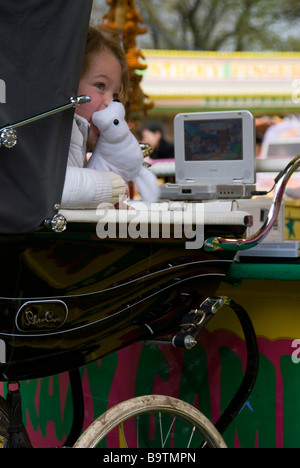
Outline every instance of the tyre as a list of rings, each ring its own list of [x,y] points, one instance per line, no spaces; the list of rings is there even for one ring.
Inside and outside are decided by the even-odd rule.
[[[110,409],[94,421],[85,431],[75,444],[73,448],[93,448],[97,447],[110,448],[198,448],[205,442],[209,448],[226,448],[226,444],[214,426],[198,409],[187,403],[169,396],[153,395],[147,395],[134,398],[118,404]]]

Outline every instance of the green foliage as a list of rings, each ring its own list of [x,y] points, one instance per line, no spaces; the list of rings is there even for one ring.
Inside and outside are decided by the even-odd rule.
[[[136,6],[149,30],[148,34],[139,38],[139,46],[145,48],[184,50],[229,51],[300,51],[300,5],[298,0],[286,0],[282,2],[275,0],[166,0],[135,0]],[[99,20],[108,10],[108,6],[104,0],[94,0],[93,11],[93,18]]]

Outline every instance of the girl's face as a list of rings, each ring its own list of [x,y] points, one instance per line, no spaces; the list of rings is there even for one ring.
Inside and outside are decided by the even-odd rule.
[[[99,137],[99,131],[91,121],[92,116],[95,112],[106,108],[112,100],[118,98],[122,89],[122,70],[121,65],[117,58],[108,50],[103,50],[98,53],[94,54],[91,59],[90,65],[87,71],[81,78],[79,84],[78,95],[87,95],[91,97],[91,102],[77,107],[75,112],[79,115],[85,118],[90,124],[89,142],[96,143]]]

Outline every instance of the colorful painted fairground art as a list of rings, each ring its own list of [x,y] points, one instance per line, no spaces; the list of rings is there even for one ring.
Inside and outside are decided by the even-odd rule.
[[[85,409],[84,427],[88,426],[96,417],[118,402],[142,394],[165,394],[180,398],[200,408],[202,412],[215,422],[229,402],[242,381],[246,360],[246,348],[237,320],[229,311],[217,318],[202,332],[198,346],[189,351],[176,350],[170,346],[144,345],[140,344],[131,346],[80,369],[84,391]],[[300,447],[300,400],[298,391],[300,384],[300,343],[291,332],[292,338],[278,338],[288,332],[300,330],[300,323],[288,321],[281,327],[282,311],[280,282],[267,281],[260,284],[262,296],[264,288],[276,287],[278,296],[272,307],[267,297],[261,301],[261,308],[253,312],[253,322],[258,331],[258,343],[260,354],[260,368],[255,386],[247,402],[233,423],[223,435],[229,447],[253,448],[282,447]],[[71,392],[67,373],[43,379],[21,382],[23,401],[23,416],[35,447],[44,447],[62,445],[71,428],[72,416]],[[244,292],[253,291],[254,284],[247,284]],[[284,287],[292,290],[294,284],[284,283]],[[0,392],[5,393],[4,384],[0,384]],[[248,300],[252,315],[253,300]],[[263,328],[267,331],[264,336],[260,333]],[[246,298],[241,293],[242,301]]]

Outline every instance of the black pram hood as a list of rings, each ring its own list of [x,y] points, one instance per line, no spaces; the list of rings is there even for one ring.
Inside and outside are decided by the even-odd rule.
[[[68,103],[72,96],[77,96],[79,78],[92,4],[92,0],[0,0],[0,128],[23,120]],[[17,129],[18,143],[11,149],[0,146],[0,234],[28,233],[35,231],[45,218],[52,217],[55,213],[54,207],[61,199],[65,174],[74,112],[74,108],[21,127]]]

